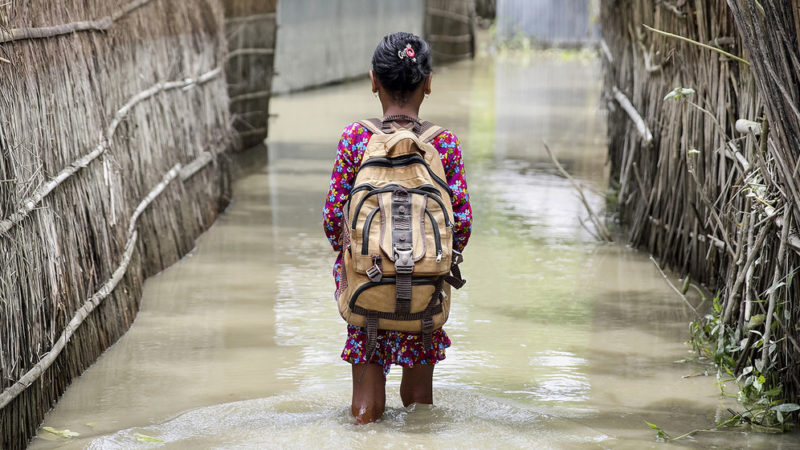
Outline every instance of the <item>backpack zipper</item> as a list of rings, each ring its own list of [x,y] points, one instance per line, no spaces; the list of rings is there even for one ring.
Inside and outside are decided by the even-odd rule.
[[[447,182],[435,175],[430,167],[424,159],[424,158],[417,154],[410,154],[397,157],[386,157],[372,158],[362,164],[359,169],[373,165],[381,167],[391,167],[389,168],[403,167],[415,164],[423,164],[427,170],[432,179],[444,189],[452,199],[452,193]]]
[[[358,297],[363,291],[376,286],[383,285],[396,284],[396,277],[384,277],[381,281],[375,282],[370,281],[358,287],[353,293],[349,303],[349,308],[352,310],[355,306],[356,301]],[[411,281],[412,286],[432,285],[435,286],[437,282],[433,279],[427,278],[418,278]]]
[[[352,228],[354,231],[357,227],[357,219],[360,213],[362,207],[367,198],[373,195],[390,192],[402,186],[391,184],[378,189],[373,188],[365,195],[362,198],[357,205],[353,218]],[[438,195],[434,197],[430,191],[419,188],[403,188],[410,193],[424,195],[429,198],[431,198],[439,204],[443,212],[447,211],[443,202]],[[448,216],[445,212],[445,225],[449,227],[453,224],[448,217]],[[359,188],[362,186],[370,186],[368,185],[360,185]],[[348,207],[348,214],[349,212],[349,205]],[[365,187],[364,189],[369,189]]]
[[[374,210],[369,213],[365,220],[365,221],[362,233],[362,239],[363,243],[361,251],[361,255],[368,255],[369,239],[369,229],[375,214],[380,210],[380,207],[376,207]]]
[[[430,220],[434,233],[434,238],[436,253],[436,262],[439,263],[442,257],[442,248],[440,232],[438,228],[437,223],[434,218],[432,213],[426,207],[425,212]]]

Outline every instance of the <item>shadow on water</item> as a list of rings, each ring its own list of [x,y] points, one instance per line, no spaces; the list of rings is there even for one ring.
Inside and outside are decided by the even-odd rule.
[[[598,63],[592,57],[545,54],[526,60],[511,58],[460,63],[437,69],[433,94],[422,111],[424,117],[450,127],[463,141],[475,223],[464,269],[470,283],[455,295],[447,331],[454,343],[435,371],[435,406],[401,407],[397,369],[388,376],[388,409],[381,422],[358,428],[349,417],[350,367],[339,359],[346,330],[334,307],[331,265],[335,257],[322,233],[321,210],[339,134],[347,123],[379,112],[366,80],[273,99],[274,120],[268,145],[235,157],[238,173],[232,205],[185,259],[147,282],[141,310],[131,330],[69,388],[44,425],[81,433],[69,441],[41,431],[32,448],[122,448],[154,446],[162,442],[176,448],[330,447],[373,447],[652,448],[660,445],[644,421],[654,422],[674,434],[711,426],[734,404],[720,397],[712,377],[700,376],[706,365],[675,362],[690,356],[686,345],[688,314],[646,257],[618,245],[598,245],[580,223],[586,213],[569,184],[554,173],[540,142],[545,138],[568,170],[587,188],[590,203],[599,208],[603,204],[605,145]],[[676,446],[699,448],[715,447],[792,448],[797,436],[768,436],[733,432],[699,435]]]

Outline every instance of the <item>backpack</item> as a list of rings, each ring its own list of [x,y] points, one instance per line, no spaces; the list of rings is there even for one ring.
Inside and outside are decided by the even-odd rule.
[[[344,206],[341,240],[343,250],[342,275],[336,294],[340,314],[347,323],[367,329],[367,361],[375,350],[378,329],[421,333],[426,351],[432,347],[432,333],[447,321],[450,303],[450,286],[460,289],[465,283],[457,266],[463,259],[460,253],[452,248],[452,226],[453,216],[451,194],[439,153],[430,142],[445,130],[429,122],[416,122],[413,130],[391,128],[390,118],[358,121],[372,132],[348,199]]]

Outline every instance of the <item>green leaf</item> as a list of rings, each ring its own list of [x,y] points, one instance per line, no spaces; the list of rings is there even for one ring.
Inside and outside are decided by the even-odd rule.
[[[651,428],[655,430],[659,430],[661,429],[658,425],[645,421],[646,424]]]
[[[793,403],[782,403],[784,404],[777,405],[772,407],[773,410],[784,413],[788,413],[800,410],[800,405]]]
[[[769,397],[775,397],[781,394],[782,390],[782,386],[778,386],[764,393],[764,394]]]
[[[755,327],[764,323],[766,318],[766,314],[756,314],[751,317],[749,323],[748,321],[747,327],[750,329],[755,328]]]
[[[686,96],[690,96],[695,93],[695,89],[687,88],[677,87],[671,91],[665,96],[663,100],[666,101],[671,99],[678,100]]]
[[[783,282],[779,282],[770,287],[767,291],[767,295],[771,294],[774,291],[785,285],[785,283]]]
[[[692,155],[696,154],[700,154],[701,152],[699,150],[695,149],[692,149],[688,151],[687,154]]]
[[[141,442],[154,443],[163,443],[164,441],[160,439],[150,436],[141,434],[137,434],[136,437],[137,441]]]
[[[67,438],[76,437],[80,435],[79,433],[71,431],[67,429],[61,430],[56,429],[48,426],[45,426],[41,429],[53,434]]]

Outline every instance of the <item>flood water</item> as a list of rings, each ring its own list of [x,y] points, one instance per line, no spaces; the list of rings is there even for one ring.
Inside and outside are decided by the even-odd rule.
[[[234,159],[239,171],[231,206],[184,260],[147,281],[141,310],[132,328],[69,388],[43,425],[81,433],[70,440],[41,430],[32,448],[146,448],[164,445],[174,448],[655,448],[662,445],[644,421],[654,422],[673,435],[711,426],[737,404],[721,397],[711,368],[687,359],[688,313],[646,256],[619,245],[598,245],[579,222],[587,216],[573,188],[556,174],[540,142],[546,139],[566,168],[585,185],[590,201],[599,208],[605,183],[605,134],[599,63],[590,55],[543,53],[531,58],[508,57],[461,63],[439,69],[421,116],[451,128],[463,141],[475,225],[463,268],[468,284],[455,294],[447,330],[454,344],[434,373],[435,406],[403,407],[399,397],[400,369],[394,369],[387,380],[387,412],[379,423],[356,427],[349,414],[350,366],[339,358],[346,332],[334,302],[331,266],[335,256],[323,234],[320,215],[341,128],[355,119],[378,115],[379,107],[365,80],[272,99],[274,119],[267,148],[255,149]],[[681,447],[797,448],[797,435],[773,436],[733,431],[701,434],[672,444]]]

